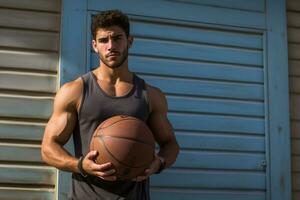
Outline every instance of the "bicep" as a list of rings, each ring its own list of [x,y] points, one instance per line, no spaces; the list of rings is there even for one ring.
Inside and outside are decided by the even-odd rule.
[[[149,119],[149,124],[150,128],[152,131],[156,141],[161,145],[168,142],[169,141],[174,139],[174,135],[172,126],[168,119],[166,114],[162,113],[152,113]]]
[[[64,145],[69,139],[75,126],[75,122],[76,118],[74,114],[69,112],[61,112],[57,113],[53,113],[53,114],[50,119],[46,126],[43,140],[45,143],[48,142],[55,142]]]
[[[55,142],[59,144],[63,145],[67,142],[70,137],[75,126],[77,117],[76,110],[76,106],[75,104],[76,102],[71,90],[67,87],[63,87],[57,94],[54,101],[53,113],[46,126],[44,134],[43,143],[43,144],[51,142]]]
[[[152,109],[149,118],[149,125],[157,142],[162,145],[162,144],[166,143],[175,139],[175,138],[172,126],[167,116],[168,107],[166,98],[165,97],[160,91],[153,91],[151,94],[151,105]]]

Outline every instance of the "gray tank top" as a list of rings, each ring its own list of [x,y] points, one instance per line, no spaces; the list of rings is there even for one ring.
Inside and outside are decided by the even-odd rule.
[[[116,97],[108,96],[97,83],[96,77],[91,71],[81,77],[84,85],[80,109],[78,113],[76,125],[73,134],[75,152],[75,156],[78,158],[83,155],[86,155],[89,151],[89,144],[94,131],[100,123],[109,118],[116,115],[126,115],[133,116],[147,122],[149,114],[149,109],[147,95],[145,88],[145,81],[134,74],[133,79],[134,86],[125,96]],[[97,177],[93,176],[84,177],[77,173],[72,173],[72,190],[70,194],[69,199],[77,200],[81,199],[114,200],[118,199],[135,200],[150,200],[149,189],[149,179],[142,182],[124,181],[105,181]]]

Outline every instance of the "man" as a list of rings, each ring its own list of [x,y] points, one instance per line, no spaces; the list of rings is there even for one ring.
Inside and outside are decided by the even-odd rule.
[[[94,51],[100,56],[100,66],[94,70],[73,81],[62,86],[55,97],[53,113],[46,127],[42,144],[42,157],[45,162],[59,169],[72,172],[72,188],[70,199],[132,199],[143,200],[150,199],[149,190],[149,176],[159,172],[173,164],[176,159],[179,149],[170,123],[167,117],[167,100],[160,90],[147,84],[128,69],[128,51],[134,40],[129,34],[129,24],[128,17],[118,10],[110,10],[99,13],[93,18],[92,27],[93,39],[92,43]],[[115,171],[111,163],[97,164],[93,161],[99,152],[89,150],[89,145],[93,132],[102,121],[116,115],[130,115],[143,120],[148,124],[160,148],[159,152],[145,173],[132,180],[116,180]],[[73,132],[75,154],[75,158],[62,147],[68,141]]]

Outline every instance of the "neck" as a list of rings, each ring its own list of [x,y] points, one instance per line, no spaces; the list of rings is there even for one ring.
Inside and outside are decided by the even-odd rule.
[[[117,68],[111,68],[101,63],[99,67],[95,70],[94,69],[94,74],[96,75],[98,80],[101,80],[109,82],[114,84],[120,81],[132,82],[132,77],[133,76],[132,72],[129,71],[127,62],[125,63],[121,66]]]

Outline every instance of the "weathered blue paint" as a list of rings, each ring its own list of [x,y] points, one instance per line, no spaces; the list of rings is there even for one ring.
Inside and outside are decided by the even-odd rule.
[[[287,46],[286,13],[285,0],[266,0],[267,16],[266,15],[267,26],[267,51],[268,73],[268,94],[269,114],[268,112],[269,120],[269,134],[270,156],[269,154],[270,164],[270,199],[275,200],[291,200],[291,170],[290,143],[289,108],[289,100],[288,95],[289,91],[288,84],[288,61]]]
[[[61,39],[60,64],[60,81],[61,85],[66,82],[73,80],[82,74],[86,72],[86,43],[87,43],[86,36],[86,31],[87,5],[87,1],[83,0],[63,0],[62,11],[62,16]]]
[[[224,80],[241,82],[258,83],[263,83],[264,79],[264,75],[263,71],[262,66],[256,67],[249,67],[241,65],[220,63],[209,63],[207,62],[172,59],[160,58],[154,58],[148,57],[141,55],[133,55],[131,54],[129,59],[130,67],[134,72],[139,73],[143,73],[155,75],[173,76],[191,78],[197,78],[200,76],[206,79],[217,80]],[[94,53],[93,56],[91,66],[98,66],[99,62],[98,58]],[[243,75],[247,74],[247,76]]]
[[[206,5],[234,9],[246,10],[264,12],[265,10],[265,2],[262,0],[250,0],[252,1],[246,0],[199,0],[172,0],[174,1],[191,3],[192,4]]]
[[[227,9],[219,7],[214,7],[202,5],[191,5],[183,3],[178,2],[164,1],[148,1],[132,0],[122,3],[117,0],[104,1],[94,0],[88,0],[88,10],[95,10],[120,9],[127,13],[129,13],[133,15],[162,18],[175,20],[190,21],[214,24],[226,25],[261,29],[265,28],[265,15],[264,13],[245,11],[243,10]],[[180,12],[177,11],[180,7]]]
[[[179,200],[212,200],[265,200],[266,196],[264,192],[248,191],[241,192],[237,191],[232,191],[228,192],[225,190],[221,191],[217,190],[210,190],[202,191],[201,193],[196,190],[186,190],[182,191],[174,190],[167,188],[156,188],[151,190],[151,197],[154,199],[162,199],[162,200],[166,199]]]
[[[282,166],[289,160],[288,147],[288,125],[285,121],[288,114],[286,81],[288,77],[286,73],[285,53],[278,53],[277,50],[287,51],[286,46],[282,46],[285,35],[281,38],[279,33],[283,31],[284,24],[276,25],[276,21],[284,20],[283,8],[278,8],[285,2],[281,0],[268,1],[265,8],[265,1],[247,1],[248,6],[236,0],[216,1],[203,1],[199,3],[193,0],[163,1],[142,1],[132,0],[125,3],[115,0],[108,1],[90,0],[76,1],[74,7],[67,7],[75,2],[67,0],[65,9],[70,9],[68,15],[75,15],[79,13],[80,21],[70,25],[63,31],[78,30],[80,34],[72,39],[73,45],[68,43],[64,45],[78,48],[74,56],[70,50],[66,56],[75,60],[69,61],[79,68],[69,74],[74,69],[66,61],[63,65],[66,71],[62,78],[62,82],[73,79],[79,74],[99,65],[99,60],[90,47],[90,29],[91,15],[99,10],[120,9],[128,14],[132,22],[132,33],[135,37],[135,41],[130,51],[130,68],[152,85],[159,87],[167,96],[169,107],[169,116],[181,148],[181,152],[174,166],[163,173],[152,178],[152,199],[170,199],[241,200],[288,200],[290,193],[290,173],[285,180],[280,178],[280,174],[287,175],[290,166]],[[282,127],[284,134],[276,134],[278,126]],[[284,186],[280,187],[280,180],[283,180]]]
[[[250,172],[229,170],[197,170],[187,169],[183,170],[173,169],[169,169],[163,173],[158,176],[155,174],[151,180],[151,185],[155,187],[171,187],[186,189],[208,188],[219,189],[233,189],[238,190],[242,189],[249,190],[264,190],[266,186],[265,179],[265,174],[258,172]]]
[[[87,68],[86,63],[86,45],[87,41],[86,37],[87,29],[86,31],[87,7],[87,1],[83,0],[63,0],[62,11],[61,43],[60,60],[60,83],[61,85],[67,82],[75,79],[86,72]],[[59,170],[58,175],[57,199],[62,200],[66,200],[69,191],[71,186],[71,173],[60,171]],[[72,138],[70,138],[69,142],[64,146],[69,152],[73,153],[73,147]]]

